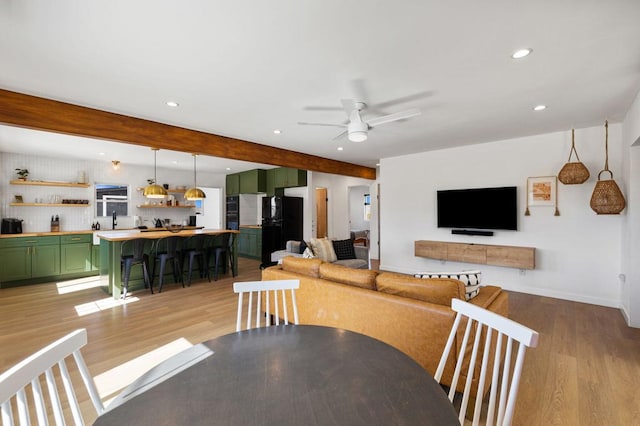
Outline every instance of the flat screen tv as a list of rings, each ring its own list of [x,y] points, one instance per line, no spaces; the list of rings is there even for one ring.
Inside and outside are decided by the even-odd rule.
[[[437,191],[437,227],[442,228],[459,228],[485,230],[517,230],[517,186],[507,187],[446,190]]]

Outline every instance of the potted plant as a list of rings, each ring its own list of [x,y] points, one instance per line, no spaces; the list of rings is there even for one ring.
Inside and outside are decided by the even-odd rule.
[[[23,169],[17,168],[15,169],[18,176],[18,179],[21,180],[26,181],[28,177],[29,173],[28,169]]]

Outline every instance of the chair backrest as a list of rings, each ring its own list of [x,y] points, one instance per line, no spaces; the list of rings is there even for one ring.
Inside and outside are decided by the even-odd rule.
[[[183,237],[174,236],[170,236],[159,239],[155,241],[154,249],[152,250],[155,256],[161,254],[165,254],[170,257],[172,256],[177,257]]]
[[[38,424],[47,425],[47,406],[53,414],[56,424],[65,424],[62,404],[68,403],[73,417],[73,424],[84,424],[79,406],[65,359],[73,357],[89,395],[99,416],[104,412],[104,407],[98,393],[94,382],[88,370],[79,349],[87,344],[87,334],[86,329],[79,329],[54,342],[25,359],[0,375],[0,400],[3,425],[14,425],[14,419],[12,405],[16,406],[20,425],[30,425],[29,411],[35,411]],[[48,393],[48,401],[45,400],[46,394],[42,392],[41,381],[46,382]],[[63,387],[67,398],[62,400],[59,391]],[[31,387],[32,398],[28,397],[27,387]],[[54,367],[58,365],[58,374],[54,373]]]
[[[202,251],[204,250],[209,238],[209,236],[205,234],[197,234],[189,237],[187,242],[184,248],[187,250]]]
[[[459,299],[452,299],[452,308],[457,314],[434,377],[436,381],[440,381],[457,333],[463,319],[467,320],[460,352],[455,363],[455,369],[448,397],[452,402],[463,365],[468,367],[459,415],[460,424],[463,424],[470,396],[471,386],[478,353],[483,353],[473,416],[473,425],[479,424],[487,371],[492,369],[492,382],[485,425],[510,425],[512,421],[526,347],[537,347],[538,333],[516,322],[495,313]],[[475,336],[469,360],[465,363],[470,333],[475,327]],[[513,369],[511,365],[512,351],[518,349]],[[489,355],[493,351],[494,355],[492,367],[489,366]],[[500,382],[498,411],[496,407],[499,381]],[[498,333],[494,344],[492,339],[494,330]],[[503,342],[506,338],[506,347],[503,347]],[[482,343],[481,335],[485,335]],[[496,349],[491,351],[493,344]]]
[[[260,281],[242,282],[234,283],[234,292],[238,294],[238,305],[236,331],[240,331],[242,323],[243,297],[243,293],[249,293],[248,298],[246,329],[252,328],[252,316],[253,308],[255,311],[255,328],[262,327],[262,322],[261,318],[265,318],[265,326],[271,326],[270,316],[272,302],[274,304],[275,320],[276,325],[280,325],[280,312],[279,293],[281,294],[282,302],[282,309],[285,325],[289,324],[286,294],[286,290],[290,290],[290,301],[294,316],[294,324],[298,325],[298,314],[295,296],[295,290],[299,288],[300,280],[274,280],[272,281]],[[253,307],[254,292],[257,300],[254,308]],[[265,309],[261,310],[264,303]]]
[[[144,258],[146,245],[150,240],[142,238],[137,239],[129,240],[124,241],[121,246],[121,257],[127,256],[131,256],[135,260],[141,260]]]

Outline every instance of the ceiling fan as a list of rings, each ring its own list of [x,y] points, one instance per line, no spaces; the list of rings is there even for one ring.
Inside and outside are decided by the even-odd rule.
[[[364,121],[361,116],[361,112],[368,106],[363,102],[357,101],[353,99],[342,99],[341,102],[344,110],[349,118],[348,124],[317,123],[309,122],[300,122],[297,124],[304,125],[329,126],[347,128],[333,139],[338,139],[346,134],[351,142],[361,142],[367,139],[369,130],[383,124],[405,119],[422,114],[419,110],[414,108],[400,112],[374,118]]]

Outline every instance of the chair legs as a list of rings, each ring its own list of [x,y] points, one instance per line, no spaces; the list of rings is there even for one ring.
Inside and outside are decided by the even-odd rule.
[[[153,287],[153,280],[155,277],[156,266],[159,260],[160,264],[159,276],[158,289],[159,294],[162,289],[164,279],[165,269],[168,260],[172,260],[172,269],[174,280],[174,282],[181,282],[183,288],[185,287],[183,278],[179,259],[176,257],[169,257],[161,255],[156,258],[153,265],[151,286]]]
[[[208,263],[205,258],[205,254],[203,252],[192,251],[188,252],[189,258],[187,283],[190,285],[192,278],[192,271],[194,262],[197,257],[200,278],[204,278],[206,276],[210,282],[211,280],[208,268]]]
[[[125,299],[128,292],[128,286],[130,277],[131,269],[134,263],[139,263],[142,267],[144,280],[144,284],[145,288],[151,287],[151,292],[153,295],[153,289],[150,280],[148,269],[148,265],[146,260],[136,262],[131,258],[125,258],[123,262],[123,278],[122,293],[121,298]]]

